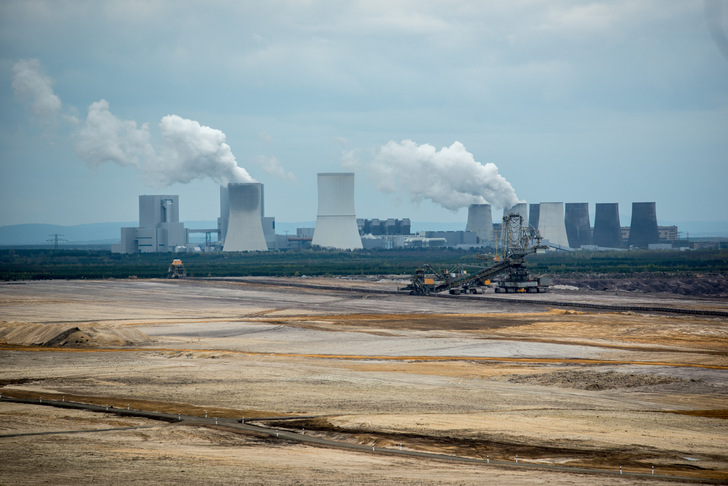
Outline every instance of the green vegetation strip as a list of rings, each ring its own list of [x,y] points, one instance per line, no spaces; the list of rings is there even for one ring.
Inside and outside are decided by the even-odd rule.
[[[488,262],[476,258],[477,250],[440,249],[337,251],[302,250],[240,253],[222,253],[176,254],[169,253],[117,254],[105,251],[65,250],[30,250],[12,249],[0,250],[0,280],[87,279],[128,278],[164,278],[173,258],[182,258],[188,275],[194,277],[338,275],[410,274],[427,262],[437,269],[450,269],[457,265],[484,265]],[[705,250],[687,252],[665,251],[578,252],[535,255],[528,258],[527,264],[532,273],[555,275],[584,274],[606,274],[616,277],[646,273],[662,275],[697,275],[705,273],[728,274],[728,250]]]

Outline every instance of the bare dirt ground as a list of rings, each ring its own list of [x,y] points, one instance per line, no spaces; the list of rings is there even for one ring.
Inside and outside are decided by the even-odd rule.
[[[462,464],[428,458],[398,457],[276,440],[191,421],[175,423],[0,401],[0,484],[156,483],[255,484],[547,484],[683,483],[689,479],[728,482],[728,323],[726,318],[641,312],[585,311],[570,307],[494,299],[492,294],[446,298],[336,291],[336,287],[396,290],[395,280],[303,279],[286,280],[329,287],[325,290],[277,285],[270,279],[236,281],[57,281],[0,284],[0,393],[5,397],[56,399],[186,415],[256,419],[285,416],[296,420],[262,420],[256,423],[353,444],[492,460],[492,464]],[[554,302],[578,301],[725,310],[728,304],[721,298],[565,290],[546,294]],[[520,465],[558,466],[563,469],[529,469],[515,466]]]

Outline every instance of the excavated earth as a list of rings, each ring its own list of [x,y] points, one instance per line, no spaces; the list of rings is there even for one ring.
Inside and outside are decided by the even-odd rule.
[[[623,287],[564,280],[550,294],[494,294],[418,297],[397,291],[403,280],[392,278],[284,279],[47,281],[0,284],[0,484],[180,484],[547,484],[677,484],[728,481],[728,301],[704,291],[654,292],[645,287],[630,293]],[[180,415],[180,421],[166,422],[146,418],[47,406],[53,400]],[[337,442],[319,445],[269,436],[203,420],[203,416],[242,420],[268,428]],[[697,314],[654,311],[658,308],[685,309]],[[442,455],[390,455],[382,450]],[[346,450],[345,444],[365,446],[364,450]],[[32,403],[15,403],[7,398],[27,398]],[[665,287],[685,288],[689,283]]]

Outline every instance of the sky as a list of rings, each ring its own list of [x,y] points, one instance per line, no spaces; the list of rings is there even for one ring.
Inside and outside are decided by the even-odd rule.
[[[317,210],[317,172],[355,172],[355,211],[360,218],[409,218],[415,221],[466,223],[468,204],[492,203],[496,219],[501,207],[517,202],[586,202],[593,203],[617,202],[625,225],[633,202],[655,201],[660,224],[694,220],[728,222],[728,0],[557,1],[298,0],[234,1],[83,1],[3,0],[0,4],[0,225],[31,223],[76,224],[137,221],[139,194],[179,194],[181,221],[211,221],[219,217],[219,185],[231,181],[264,183],[266,214],[281,222],[315,221]]]

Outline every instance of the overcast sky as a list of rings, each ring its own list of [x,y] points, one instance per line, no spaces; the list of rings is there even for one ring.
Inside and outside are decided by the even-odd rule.
[[[219,184],[231,179],[264,182],[266,213],[281,222],[315,221],[317,208],[316,173],[355,171],[357,217],[408,217],[416,221],[465,222],[467,205],[474,202],[590,202],[618,202],[624,218],[629,216],[632,201],[656,201],[659,222],[728,220],[728,2],[679,0],[603,1],[339,1],[1,1],[0,8],[0,225],[27,223],[75,224],[137,220],[139,194],[179,194],[181,220],[214,220],[219,214]]]

